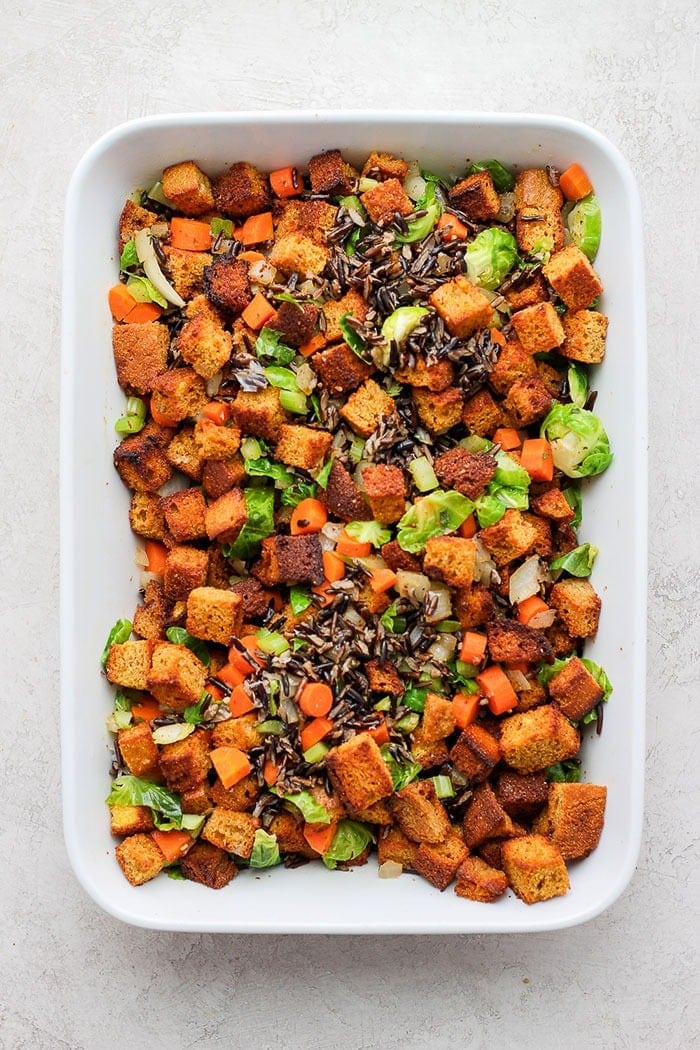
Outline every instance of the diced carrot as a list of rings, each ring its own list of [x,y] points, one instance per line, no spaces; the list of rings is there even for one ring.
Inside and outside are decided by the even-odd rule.
[[[516,429],[512,428],[497,428],[493,435],[493,440],[495,444],[500,444],[503,450],[510,451],[520,447],[521,443],[520,437]]]
[[[329,850],[335,836],[337,824],[333,822],[327,825],[322,825],[304,824],[303,835],[309,846],[322,856]]]
[[[493,664],[477,675],[476,681],[487,698],[490,711],[496,716],[514,708],[518,702],[517,696],[510,682],[502,668],[497,665]]]
[[[211,229],[209,223],[187,218],[173,217],[170,224],[170,243],[173,248],[190,251],[206,251],[210,249],[212,244]]]
[[[466,226],[460,221],[456,215],[445,211],[440,217],[437,224],[437,228],[443,239],[448,241],[463,240],[467,238],[469,232]]]
[[[236,646],[230,646],[228,653],[228,662],[246,677],[251,674],[254,669],[252,665],[240,651]]]
[[[349,557],[366,557],[370,555],[372,550],[372,544],[368,542],[361,542],[350,537],[345,530],[340,535],[335,550],[337,555],[343,555]]]
[[[559,186],[566,199],[570,201],[574,201],[579,200],[589,195],[593,190],[593,186],[588,176],[582,167],[578,164],[574,163],[561,173],[559,180]]]
[[[226,746],[215,748],[210,752],[210,759],[224,787],[228,789],[241,780],[251,772],[252,766],[245,752],[235,747]]]
[[[166,427],[172,427],[176,426],[178,421],[171,418],[162,413],[158,409],[152,397],[151,399],[149,407],[152,420],[159,426]]]
[[[454,714],[457,727],[461,729],[465,729],[476,720],[480,704],[481,697],[479,693],[470,694],[462,693],[458,693],[453,697],[452,704],[452,709]]]
[[[160,575],[164,573],[168,551],[165,545],[157,541],[151,540],[146,540],[144,545],[147,562],[148,571],[155,574]]]
[[[325,580],[322,584],[311,587],[313,593],[317,595],[323,599],[319,607],[325,607],[331,604],[338,593],[334,590],[333,590],[329,581]]]
[[[388,727],[385,719],[383,717],[382,720],[375,728],[368,730],[369,734],[379,746],[390,742],[390,737]]]
[[[339,581],[344,578],[346,569],[344,561],[335,553],[331,551],[324,551],[322,554],[322,559],[325,576],[330,583]]]
[[[300,501],[292,512],[290,523],[290,534],[295,535],[304,535],[320,532],[328,520],[328,516],[326,508],[320,500],[313,498],[307,498]]]
[[[330,733],[334,727],[333,721],[326,717],[316,717],[301,730],[300,737],[303,752],[308,750]]]
[[[466,631],[463,636],[459,657],[461,661],[477,666],[481,663],[484,658],[486,650],[487,639],[486,635],[481,634],[474,632]]]
[[[274,315],[276,311],[274,307],[268,302],[262,294],[258,292],[241,314],[243,321],[252,329],[257,331],[262,328]]]
[[[537,614],[549,611],[549,606],[537,595],[533,595],[517,604],[517,618],[519,622],[526,624]]]
[[[271,189],[275,195],[280,198],[287,198],[299,195],[303,190],[303,182],[298,176],[297,168],[289,166],[270,172],[269,177]]]
[[[265,656],[259,646],[259,645],[256,635],[247,635],[239,638],[240,643],[243,645],[250,654],[252,659],[260,666],[264,666],[266,662]]]
[[[231,414],[231,410],[229,404],[224,402],[214,400],[207,404],[202,411],[202,415],[210,421],[218,425],[223,426],[230,420]]]
[[[141,302],[136,304],[132,310],[124,317],[124,322],[128,324],[141,323],[157,320],[162,314],[162,309],[158,304],[151,302]]]
[[[528,473],[534,481],[552,481],[554,465],[551,446],[547,438],[532,438],[524,441],[521,449],[520,464]]]
[[[279,776],[279,768],[275,762],[271,759],[267,758],[264,763],[263,768],[263,777],[266,783],[269,787],[273,786],[277,781]]]
[[[255,709],[255,704],[241,683],[233,688],[229,701],[229,709],[233,717],[238,717],[248,713]]]
[[[529,664],[525,661],[519,660],[521,661],[511,661],[506,663],[505,665],[508,670],[515,671],[519,672],[523,674],[527,674],[529,670]]]
[[[109,289],[108,296],[108,303],[114,320],[118,321],[122,321],[137,304],[137,302],[125,284],[119,283]]]
[[[273,220],[271,211],[249,216],[237,234],[238,239],[245,245],[253,245],[272,240],[274,236]]]
[[[147,698],[140,703],[132,705],[131,710],[132,718],[136,721],[150,722],[154,719],[159,717],[162,713],[159,703],[154,698]]]
[[[215,702],[220,702],[225,698],[226,694],[224,690],[212,682],[208,682],[206,686],[206,690]]]
[[[375,593],[383,593],[395,586],[398,580],[398,574],[387,568],[374,570],[369,577],[369,585]]]
[[[166,831],[159,830],[155,830],[150,833],[152,838],[163,854],[168,862],[172,863],[179,859],[191,845],[193,841],[192,837],[185,831],[175,829]]]
[[[324,335],[320,333],[314,335],[306,342],[299,347],[299,352],[301,355],[306,357],[310,356],[322,348],[326,345],[326,339]]]
[[[218,669],[215,673],[216,678],[233,688],[242,684],[246,676],[236,667],[229,662]]]
[[[236,258],[242,261],[249,263],[264,262],[266,257],[263,253],[255,250],[246,250],[239,253]]]
[[[472,538],[478,530],[476,518],[472,512],[459,527],[458,531],[458,535],[463,538]]]
[[[317,718],[327,715],[333,705],[334,697],[333,691],[327,684],[320,682],[308,682],[301,690],[298,700],[298,705],[304,714],[313,718]]]
[[[496,343],[501,346],[505,346],[507,341],[504,335],[498,328],[492,327],[489,331],[491,341]]]

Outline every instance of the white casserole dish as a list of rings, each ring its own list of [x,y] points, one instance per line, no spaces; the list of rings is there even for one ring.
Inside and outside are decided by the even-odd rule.
[[[566,119],[532,115],[327,113],[186,114],[145,118],[117,127],[92,146],[76,168],[68,193],[65,235],[62,355],[61,490],[62,739],[64,827],[68,852],[79,882],[103,909],[126,922],[157,929],[218,932],[375,933],[527,932],[572,926],[596,916],[620,895],[632,875],[639,848],[643,795],[646,585],[646,383],[642,224],[637,189],[625,159],[595,130]],[[587,485],[580,536],[601,548],[591,581],[604,599],[599,636],[586,652],[606,669],[614,685],[600,738],[590,733],[582,750],[584,779],[608,785],[607,817],[599,848],[586,860],[570,866],[571,889],[566,896],[528,907],[510,894],[490,906],[461,899],[450,888],[442,894],[415,875],[379,880],[375,863],[344,873],[329,873],[320,864],[244,874],[221,892],[163,877],[134,889],[117,867],[104,799],[108,792],[112,740],[104,725],[113,693],[99,673],[99,655],[110,627],[119,617],[130,617],[137,602],[138,576],[127,515],[129,496],[113,468],[114,424],[125,403],[114,374],[107,290],[117,280],[117,220],[125,198],[135,187],[152,185],[165,165],[192,158],[212,174],[243,158],[267,170],[292,163],[302,166],[313,154],[334,146],[358,162],[373,148],[396,152],[444,174],[463,172],[465,159],[497,157],[510,166],[583,165],[603,206],[603,239],[595,265],[606,287],[601,308],[610,316],[607,357],[592,379],[599,392],[596,409],[607,429],[616,458],[607,472]]]

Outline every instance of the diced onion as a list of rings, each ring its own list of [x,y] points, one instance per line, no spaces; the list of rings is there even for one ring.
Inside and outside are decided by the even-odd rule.
[[[528,626],[538,630],[541,630],[552,626],[556,618],[556,610],[552,609],[548,609],[548,610],[538,613],[528,621]]]
[[[149,582],[154,581],[162,581],[163,573],[158,574],[144,570],[140,574],[139,581],[139,585],[142,590],[145,590]]]
[[[417,604],[422,603],[431,587],[431,582],[427,576],[423,574],[399,569],[397,572],[397,578],[396,589],[400,596],[408,599]]]
[[[539,556],[531,555],[512,574],[509,581],[509,599],[512,605],[518,604],[530,597],[539,593],[540,584],[546,580],[548,575],[541,563]]]
[[[174,743],[182,740],[189,736],[195,729],[194,724],[186,723],[176,723],[158,727],[152,731],[152,735],[154,742],[159,745],[165,745]]]
[[[267,286],[274,282],[276,275],[276,269],[265,260],[260,260],[253,263],[249,266],[249,277],[251,281]]]
[[[134,556],[134,561],[137,566],[145,569],[148,565],[148,557],[146,553],[145,548],[137,547]]]
[[[380,865],[378,869],[378,874],[381,879],[392,879],[400,876],[403,872],[403,866],[399,863],[393,860],[387,860]]]
[[[437,601],[430,613],[426,612],[425,617],[426,622],[431,623],[435,623],[445,619],[452,615],[452,604],[450,590],[446,585],[431,581],[430,588],[428,595],[428,603],[436,595]]]
[[[206,388],[207,396],[211,398],[217,394],[221,385],[223,376],[221,370],[207,381]]]
[[[474,539],[476,551],[475,556],[474,582],[487,586],[494,582],[500,582],[495,564],[489,553],[483,545],[480,539],[476,538]]]
[[[146,275],[156,289],[167,301],[180,308],[186,306],[185,302],[166,279],[161,269],[151,241],[151,231],[149,227],[136,232],[134,239],[137,255]]]
[[[319,535],[319,539],[322,550],[327,551],[333,550],[345,526],[341,523],[327,522],[323,527]]]
[[[511,684],[516,692],[526,691],[531,688],[530,684],[524,674],[520,671],[506,668],[505,672]]]
[[[317,385],[317,378],[315,373],[308,363],[304,362],[298,369],[296,373],[296,380],[298,388],[305,394],[309,394],[314,390]]]
[[[443,663],[446,663],[452,659],[454,655],[457,643],[456,639],[453,635],[447,634],[443,634],[430,646],[427,652],[430,659]]]
[[[500,198],[500,206],[499,211],[496,217],[496,221],[500,223],[508,223],[515,217],[515,194],[512,192],[504,192]]]
[[[420,166],[418,160],[412,160],[409,164],[407,172],[404,181],[404,189],[408,197],[415,202],[419,200],[425,192],[427,184],[420,173]]]

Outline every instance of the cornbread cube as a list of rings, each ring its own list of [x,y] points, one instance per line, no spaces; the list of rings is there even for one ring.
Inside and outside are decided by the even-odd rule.
[[[202,781],[181,793],[181,804],[183,813],[196,814],[200,815],[210,813],[213,807],[208,780],[202,780]]]
[[[560,398],[565,391],[565,375],[546,361],[536,361],[537,372],[540,378],[551,395],[556,398]],[[559,351],[561,354],[561,347]]]
[[[218,806],[237,812],[248,811],[252,809],[260,794],[260,789],[254,774],[250,774],[229,788],[225,788],[218,777],[210,789],[211,800]]]
[[[482,858],[475,856],[468,856],[461,865],[456,874],[455,892],[458,896],[472,900],[487,903],[492,903],[502,896],[508,887],[508,880],[503,872],[489,865]]]
[[[317,307],[311,303],[297,304],[283,301],[279,304],[276,314],[267,324],[268,327],[280,333],[285,344],[297,348],[301,346],[311,338],[314,332],[319,311]]]
[[[388,568],[395,572],[402,570],[414,572],[421,572],[422,568],[420,560],[414,555],[402,549],[395,539],[381,546],[381,555],[386,563]]]
[[[212,263],[211,253],[182,250],[164,245],[163,249],[167,262],[167,268],[171,278],[171,282],[176,291],[183,299],[188,300],[202,293],[204,285],[203,281],[205,269]]]
[[[237,867],[225,851],[205,841],[197,841],[183,858],[180,863],[181,870],[186,879],[202,884],[213,889],[219,889],[229,884],[238,873]]]
[[[398,521],[404,514],[406,507],[406,487],[403,473],[400,468],[385,464],[376,464],[364,468],[362,472],[362,478],[372,513],[374,519],[383,524],[388,524]]]
[[[497,799],[491,786],[488,782],[483,782],[476,787],[465,811],[463,822],[463,831],[464,841],[470,850],[479,845],[490,838],[500,838],[510,836],[513,831],[512,821]]]
[[[455,447],[437,456],[434,462],[435,473],[445,487],[456,490],[474,501],[482,494],[486,486],[495,474],[497,467],[495,458],[487,453],[472,453],[459,446]]]
[[[539,682],[535,674],[531,673],[526,676],[528,688],[514,687],[518,697],[517,711],[524,711],[540,705],[547,702],[548,698],[544,688]]]
[[[133,616],[133,632],[142,639],[157,640],[163,638],[168,610],[162,584],[159,580],[151,579],[146,585],[143,604],[137,606]]]
[[[248,752],[260,744],[260,736],[256,728],[258,716],[254,713],[248,714],[217,723],[212,732],[212,744],[213,748],[222,747],[235,747],[242,751]]]
[[[340,410],[340,415],[356,433],[363,437],[368,438],[375,430],[383,417],[394,415],[396,411],[395,402],[374,380],[368,379],[349,397],[347,402]]]
[[[598,845],[603,828],[607,793],[607,787],[588,783],[551,783],[546,807],[533,824],[533,831],[545,835],[559,850],[565,861],[586,857]]]
[[[174,368],[154,380],[153,389],[152,404],[160,415],[166,418],[172,426],[187,418],[196,418],[209,400],[204,379],[190,367]],[[196,319],[188,324],[195,324]]]
[[[489,656],[493,662],[515,663],[522,662],[531,663],[543,661],[551,663],[553,656],[549,641],[543,633],[515,620],[500,619],[489,622],[486,626]]]
[[[564,226],[561,212],[563,197],[561,190],[552,185],[545,169],[525,169],[516,176],[515,195],[516,219],[516,239],[520,250],[525,253],[540,250],[547,245],[551,251],[556,251],[562,247],[564,242]]]
[[[207,496],[213,499],[217,499],[232,489],[241,485],[246,476],[241,455],[237,455],[223,460],[209,460],[205,461],[202,472],[202,487]]]
[[[166,596],[172,600],[186,600],[187,596],[192,589],[205,584],[208,564],[208,552],[185,546],[176,546],[167,553],[164,575],[164,587]]]
[[[566,664],[550,681],[547,688],[551,697],[557,704],[564,715],[572,721],[578,721],[591,711],[603,697],[603,691],[593,676],[578,657],[574,656]]]
[[[390,600],[386,593],[377,593],[366,583],[361,589],[358,595],[355,599],[355,603],[362,614],[376,615],[380,615],[388,609],[391,604]]]
[[[512,325],[523,348],[531,354],[551,350],[560,346],[564,340],[564,331],[560,318],[551,302],[545,301],[525,308],[514,313],[511,318]]]
[[[321,466],[330,448],[332,437],[330,432],[300,425],[284,424],[280,427],[279,436],[275,449],[275,458],[286,465],[302,468],[313,473]]]
[[[513,509],[508,509],[502,518],[496,523],[481,530],[478,537],[499,567],[508,564],[524,554],[530,547],[534,541],[536,534],[531,524],[525,520],[521,512]]]
[[[576,531],[571,527],[569,523],[563,522],[557,524],[553,531],[553,538],[554,552],[555,556],[570,552],[577,546],[578,542]]]
[[[563,579],[553,586],[550,595],[550,603],[557,611],[559,617],[570,634],[576,638],[592,637],[597,632],[601,607],[601,600],[587,579]]]
[[[207,675],[205,667],[191,651],[185,646],[162,642],[157,644],[154,649],[151,669],[148,675],[147,688],[159,702],[178,710],[183,710],[188,706],[198,703],[204,690]]]
[[[132,531],[137,535],[150,539],[162,541],[166,533],[165,521],[160,498],[157,494],[148,492],[135,492],[132,496],[129,513],[129,520]]]
[[[500,743],[503,758],[506,764],[521,773],[530,773],[545,769],[552,764],[574,757],[578,752],[580,745],[580,735],[577,729],[569,722],[554,704],[546,704],[521,713],[517,713],[503,719]]]
[[[550,409],[552,402],[552,396],[538,375],[532,375],[515,381],[510,387],[503,406],[511,415],[517,426],[525,427],[543,418]]]
[[[204,538],[206,534],[205,523],[205,513],[206,507],[201,489],[193,488],[182,490],[163,498],[162,505],[167,526],[174,540],[179,544]]]
[[[443,359],[438,361],[429,363],[425,357],[417,357],[413,366],[405,366],[395,371],[394,376],[397,381],[413,387],[426,388],[433,392],[439,392],[444,390],[452,384],[455,373],[454,366],[451,361]]]
[[[126,393],[137,395],[149,394],[152,389],[155,379],[166,371],[170,339],[168,327],[156,321],[137,324],[114,324],[112,332],[112,343],[118,383]]]
[[[231,334],[204,313],[198,313],[184,324],[175,342],[175,348],[181,355],[183,360],[190,364],[195,372],[205,380],[209,380],[219,372],[230,359],[233,345]]]
[[[211,769],[211,761],[209,757],[209,734],[202,730],[197,730],[183,740],[162,746],[160,750],[160,767],[169,789],[178,793],[198,788]]]
[[[539,494],[532,496],[530,500],[530,507],[536,515],[549,519],[555,522],[567,522],[572,520],[575,514],[573,507],[569,504],[563,492],[557,488],[551,488]]]
[[[123,873],[132,886],[138,886],[156,877],[167,863],[163,854],[150,835],[139,833],[128,837],[116,847],[115,856]]]
[[[255,392],[240,391],[235,400],[231,405],[231,410],[233,419],[243,434],[257,436],[273,442],[277,440],[281,426],[289,421],[289,416],[280,404],[278,388],[269,387]]]
[[[297,273],[306,276],[321,274],[329,258],[329,252],[327,248],[315,242],[310,238],[298,233],[292,233],[278,238],[275,242],[269,256],[268,261],[286,275]]]
[[[367,675],[370,691],[395,696],[401,696],[405,692],[405,687],[400,676],[393,665],[388,662],[382,663],[377,659],[367,661],[364,668]]]
[[[471,222],[480,222],[495,219],[500,210],[500,197],[494,186],[492,177],[488,171],[481,171],[468,176],[458,182],[449,190],[448,197],[451,204],[465,215]]]
[[[450,751],[450,759],[457,770],[465,776],[470,784],[477,784],[486,780],[501,757],[501,748],[498,740],[478,723],[473,723],[464,730]]]
[[[244,859],[249,859],[252,852],[256,830],[260,827],[260,820],[251,814],[236,812],[216,807],[207,820],[201,834],[201,838],[228,853],[233,853]]]
[[[365,322],[368,311],[368,304],[364,297],[355,289],[351,289],[338,299],[330,299],[324,303],[322,309],[324,325],[323,330],[327,343],[333,343],[344,338],[340,325],[341,318],[347,314],[361,322]],[[314,367],[319,359],[314,356]]]
[[[172,476],[172,470],[162,449],[159,439],[144,428],[140,433],[124,438],[116,448],[113,455],[114,466],[125,485],[136,492],[156,493]]]
[[[406,194],[400,181],[396,178],[389,178],[368,190],[361,195],[360,199],[369,216],[374,223],[383,225],[392,221],[397,213],[403,216],[409,215],[414,209],[414,204]]]
[[[247,508],[243,491],[238,488],[232,488],[207,506],[205,514],[206,533],[210,540],[217,540],[223,543],[234,542],[240,533],[247,520]]]
[[[266,209],[270,202],[269,184],[267,177],[248,162],[240,162],[231,166],[229,171],[215,178],[213,182],[213,191],[214,201],[217,209],[235,218],[244,218]]]
[[[385,152],[371,151],[362,169],[361,176],[373,178],[378,181],[393,178],[403,181],[408,171],[408,164],[404,159]]]
[[[547,287],[544,279],[539,272],[534,278],[526,281],[519,281],[503,293],[506,300],[512,312],[519,310],[545,300],[547,296]]]
[[[136,232],[151,226],[159,220],[159,216],[154,212],[141,207],[128,198],[125,203],[119,218],[119,251],[122,252],[127,242],[133,238]]]
[[[207,300],[222,312],[229,314],[240,314],[253,299],[246,262],[226,255],[216,258],[203,273],[203,284]],[[209,316],[210,321],[215,323],[217,319]]]
[[[269,832],[276,836],[279,849],[281,854],[295,854],[312,859],[317,858],[319,854],[307,843],[303,835],[304,827],[304,822],[296,817],[291,813],[284,811],[273,816],[269,826]]]
[[[404,870],[412,870],[418,848],[418,844],[410,840],[398,827],[390,827],[379,836],[377,841],[378,861],[380,865],[388,861],[393,861],[401,865]]]
[[[281,238],[289,234],[298,233],[310,238],[313,242],[322,246],[326,244],[325,233],[335,225],[338,211],[338,207],[322,200],[285,200],[274,202],[273,209],[276,237]]]
[[[538,772],[527,774],[521,774],[511,771],[505,771],[498,777],[496,789],[496,796],[500,804],[510,817],[530,817],[537,812],[546,804],[548,797],[548,782],[544,772]]]
[[[439,890],[444,891],[453,880],[460,866],[468,856],[468,849],[458,831],[454,829],[445,839],[442,843],[434,844],[423,842],[418,846],[413,863],[414,870]]]
[[[571,311],[585,310],[603,290],[603,286],[591,263],[578,246],[572,244],[553,254],[548,262],[542,267],[544,276],[560,298]]]
[[[361,822],[379,825],[381,827],[390,827],[393,823],[393,816],[387,800],[381,800],[364,809],[357,811],[353,811],[353,817]]]
[[[230,460],[238,451],[240,447],[241,435],[240,429],[234,424],[221,426],[204,416],[196,422],[193,432],[194,440],[202,460],[211,461],[217,461]]]
[[[546,633],[556,657],[564,657],[568,656],[575,650],[577,643],[575,639],[560,621],[555,621],[553,625],[547,629]]]
[[[153,739],[151,730],[148,723],[143,722],[136,725],[121,729],[118,734],[118,744],[121,755],[131,774],[135,776],[150,778],[159,774],[159,755],[158,748]]]
[[[240,635],[243,623],[243,609],[240,595],[228,590],[207,586],[196,588],[189,593],[187,600],[187,609],[186,630],[194,637],[224,645],[229,646],[233,637]]]
[[[193,427],[188,424],[180,428],[168,445],[165,454],[170,465],[183,473],[193,481],[200,482],[202,478],[204,458],[196,442]]]
[[[463,629],[468,630],[488,622],[493,615],[494,604],[492,596],[488,587],[481,585],[475,585],[471,587],[458,589],[453,600],[453,611]]]
[[[324,350],[316,353],[313,357],[313,366],[316,371],[321,382],[332,396],[334,396],[354,390],[372,374],[372,368],[357,356],[346,343],[342,342],[331,346]]]
[[[427,693],[421,724],[423,740],[427,743],[440,741],[447,737],[454,731],[456,724],[454,711],[452,703],[441,696],[431,692]]]
[[[107,658],[105,668],[107,679],[114,684],[127,688],[142,690],[146,688],[145,683],[151,663],[153,648],[152,642],[146,641],[128,641],[111,645]]]
[[[274,586],[280,583],[292,584],[297,583],[308,583],[318,586],[323,582],[325,575],[323,568],[321,544],[316,534],[287,536],[275,535],[262,540],[260,561],[253,567],[252,574],[262,583],[267,586]]]
[[[491,323],[493,316],[493,309],[489,300],[480,289],[475,286],[460,274],[455,278],[441,285],[430,294],[429,301],[443,320],[450,334],[461,339],[466,338],[477,329],[486,327]]]
[[[250,576],[233,585],[231,590],[241,597],[243,612],[246,619],[251,620],[264,617],[268,610],[273,597],[269,591],[264,590],[258,581]]]
[[[426,740],[422,727],[419,725],[412,735],[411,755],[414,761],[420,765],[422,769],[429,769],[445,765],[449,757],[449,751],[445,739],[433,740]]]
[[[502,845],[502,853],[504,869],[510,885],[518,897],[526,903],[530,904],[565,894],[569,888],[569,878],[563,858],[558,848],[542,835],[536,834],[511,838]]]
[[[426,543],[423,570],[429,577],[439,579],[455,587],[470,587],[473,581],[476,558],[476,547],[473,540],[454,536],[439,536],[429,538]]]
[[[352,193],[353,183],[353,173],[351,168],[344,160],[338,149],[332,149],[312,157],[308,162],[308,169],[313,194],[325,194],[333,196],[344,196]]]
[[[583,309],[565,314],[562,321],[565,337],[559,352],[568,359],[589,364],[598,364],[603,361],[605,354],[605,347],[608,324],[607,316],[596,311]]]
[[[505,395],[516,380],[537,374],[537,367],[531,353],[527,352],[518,341],[511,341],[502,347],[497,360],[489,375],[489,383],[496,392]]]
[[[461,389],[454,387],[448,387],[439,392],[434,392],[421,388],[415,387],[412,395],[420,420],[428,430],[435,434],[445,433],[461,421],[464,404]]]
[[[146,806],[116,805],[110,807],[110,833],[115,836],[124,836],[153,831],[155,826],[150,808]]]
[[[177,210],[188,216],[200,216],[214,208],[214,199],[210,180],[194,161],[186,161],[168,167],[162,172],[161,182],[163,193]]]
[[[332,784],[341,801],[354,810],[362,810],[391,795],[393,791],[393,782],[388,768],[374,739],[367,733],[363,732],[329,751],[326,757],[326,766]]]
[[[552,524],[550,521],[528,512],[523,512],[523,516],[528,523],[535,529],[536,534],[528,553],[535,553],[546,559],[550,559],[553,555],[553,547]]]
[[[412,782],[392,796],[391,805],[396,821],[401,829],[408,838],[419,843],[437,844],[444,842],[451,828],[444,806],[436,796],[434,786],[430,780]]]
[[[462,420],[470,432],[483,437],[491,437],[496,429],[502,424],[503,418],[502,410],[488,390],[482,389],[464,403],[462,415]]]

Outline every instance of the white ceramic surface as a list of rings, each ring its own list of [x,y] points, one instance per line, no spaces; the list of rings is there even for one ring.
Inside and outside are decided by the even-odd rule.
[[[492,932],[548,930],[580,923],[599,913],[619,896],[634,870],[641,832],[644,740],[646,535],[646,379],[642,228],[637,191],[626,162],[608,141],[588,127],[564,119],[522,115],[325,113],[206,114],[149,118],[118,127],[93,146],[76,168],[67,199],[63,302],[61,575],[62,721],[64,828],[69,855],[81,884],[104,909],[127,922],[160,929],[230,932]],[[114,860],[104,798],[109,789],[110,737],[104,726],[112,692],[99,676],[98,660],[107,631],[118,617],[130,615],[137,601],[138,575],[133,562],[135,544],[127,522],[128,496],[112,467],[113,421],[122,411],[123,397],[114,378],[106,291],[117,275],[116,226],[123,199],[136,187],[152,183],[166,164],[191,157],[212,173],[241,158],[268,169],[305,160],[317,151],[335,146],[358,161],[373,147],[396,151],[444,173],[459,173],[466,159],[494,156],[519,166],[580,162],[589,173],[603,208],[604,234],[596,265],[605,285],[602,309],[610,316],[609,354],[592,381],[599,392],[596,409],[606,424],[616,458],[610,470],[586,486],[581,537],[601,547],[592,581],[604,599],[600,633],[586,653],[605,667],[615,687],[600,738],[589,737],[583,749],[584,779],[609,785],[607,815],[600,846],[590,858],[570,867],[572,887],[567,896],[528,908],[510,894],[495,906],[457,899],[451,889],[441,894],[414,875],[379,881],[374,864],[335,876],[316,865],[239,877],[229,888],[216,894],[200,886],[161,878],[135,890],[124,880]],[[88,510],[99,508],[99,530]]]

